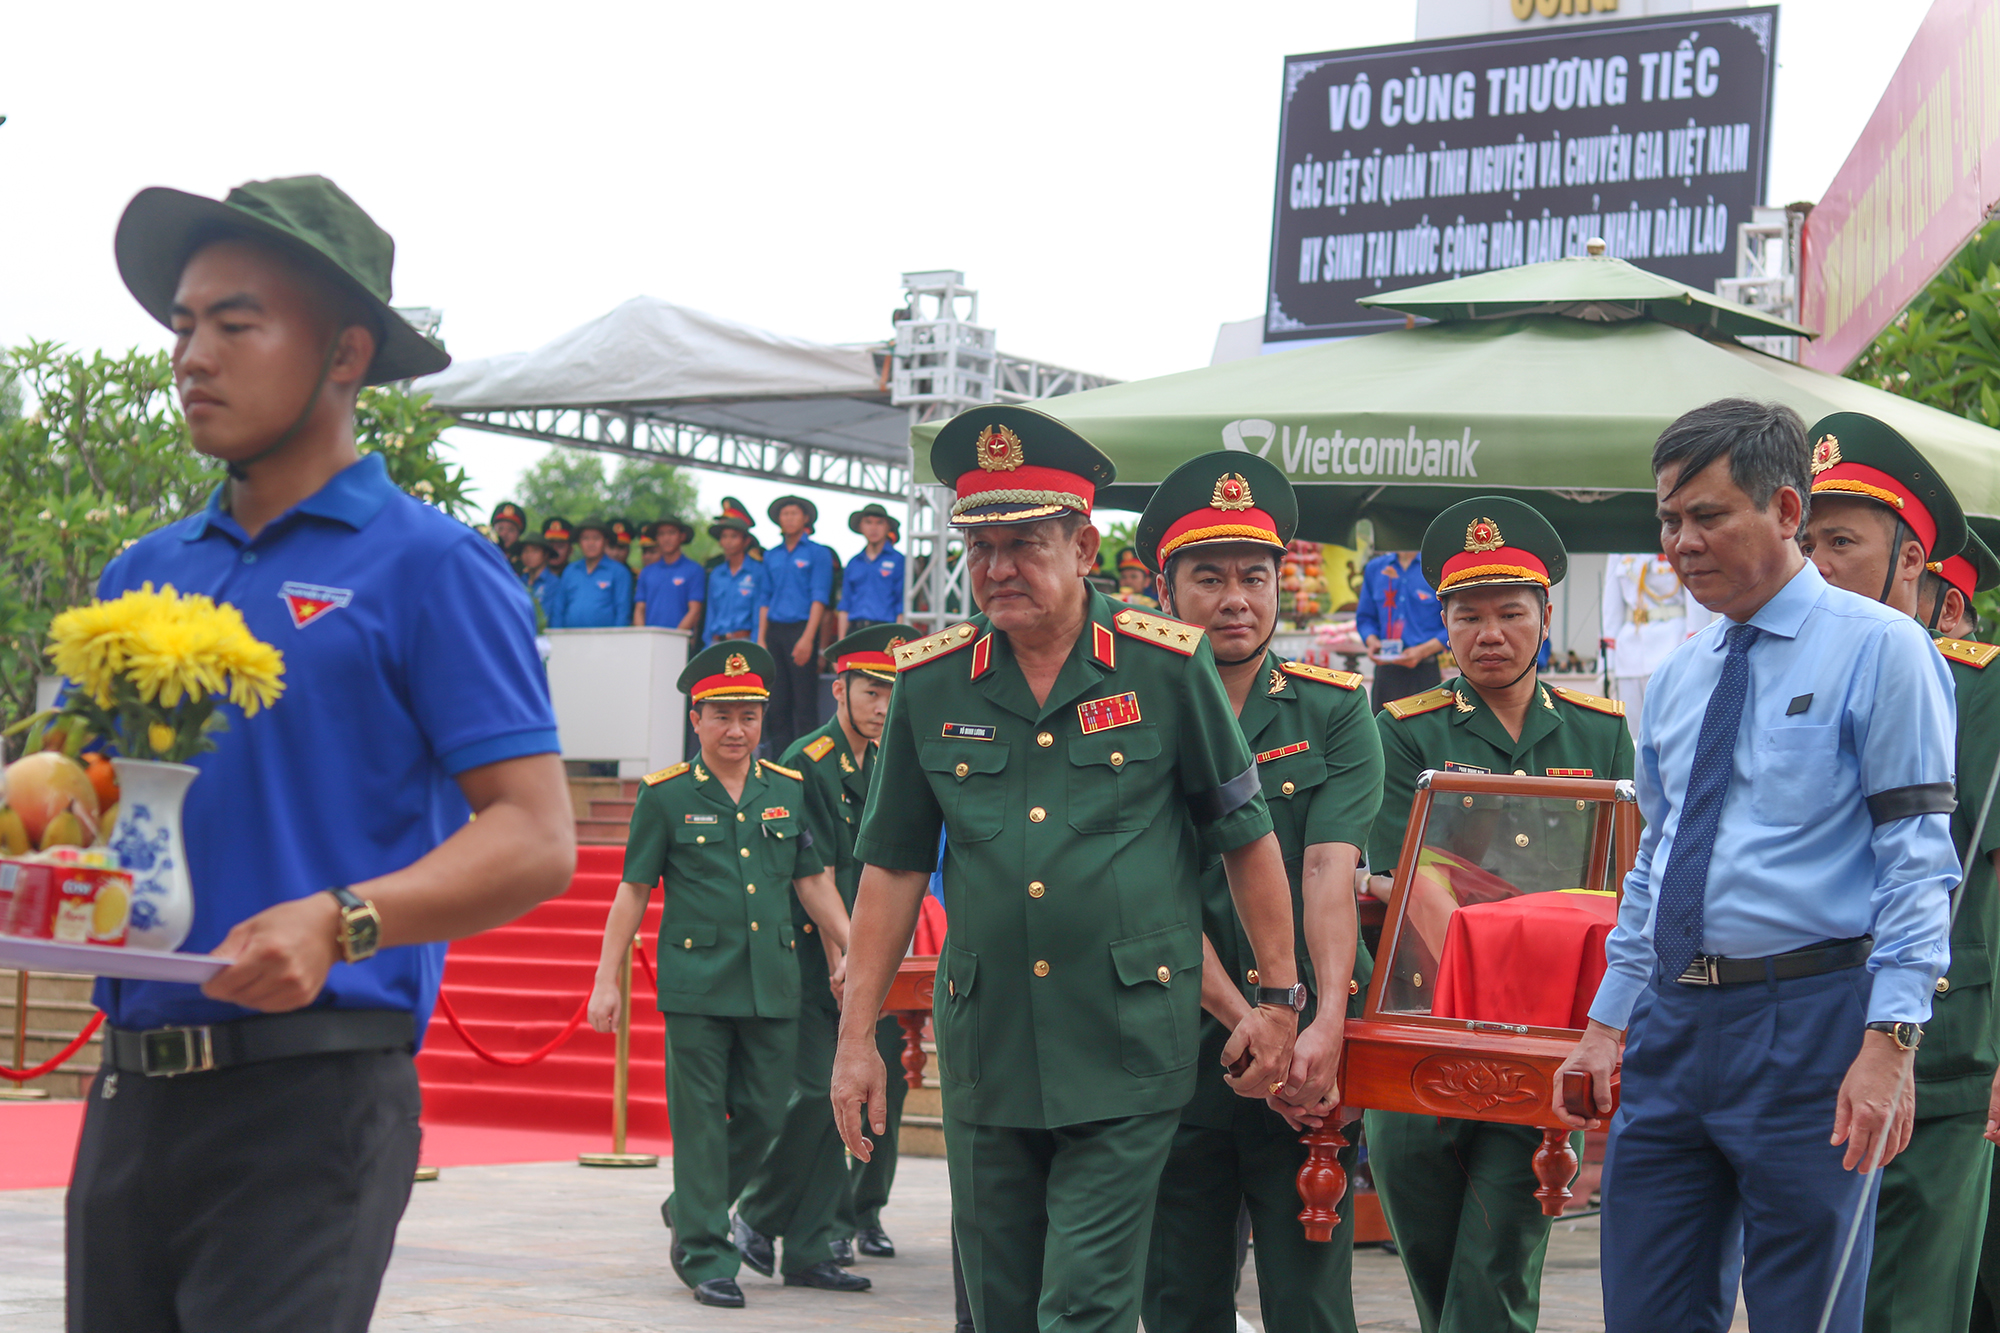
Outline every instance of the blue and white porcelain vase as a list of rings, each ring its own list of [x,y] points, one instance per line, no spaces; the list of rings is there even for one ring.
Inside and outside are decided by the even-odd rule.
[[[194,765],[118,758],[112,761],[120,785],[119,813],[108,844],[134,879],[127,946],[162,951],[176,950],[189,935],[194,920],[194,902],[182,834],[182,808],[187,789],[200,772]]]

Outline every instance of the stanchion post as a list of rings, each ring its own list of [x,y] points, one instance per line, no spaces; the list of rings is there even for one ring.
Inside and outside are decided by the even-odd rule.
[[[17,980],[14,1009],[15,1024],[12,1069],[26,1070],[27,1019],[30,979],[28,970],[24,967],[17,970]],[[0,1100],[39,1100],[48,1099],[48,1090],[9,1083],[0,1087]]]
[[[620,1011],[616,1026],[613,1095],[613,1143],[611,1153],[579,1153],[579,1165],[602,1167],[657,1167],[659,1159],[655,1154],[626,1152],[627,1134],[633,960],[635,951],[642,946],[637,933],[621,962],[619,973]]]

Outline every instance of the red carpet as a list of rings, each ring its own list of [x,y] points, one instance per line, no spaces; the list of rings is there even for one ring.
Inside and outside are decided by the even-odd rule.
[[[0,1190],[67,1186],[84,1104],[70,1102],[0,1103]],[[548,1161],[574,1161],[579,1152],[610,1150],[609,1134],[492,1128],[434,1123],[425,1116],[421,1161],[429,1166],[450,1167]],[[663,1138],[630,1138],[627,1149],[667,1156],[671,1145]]]

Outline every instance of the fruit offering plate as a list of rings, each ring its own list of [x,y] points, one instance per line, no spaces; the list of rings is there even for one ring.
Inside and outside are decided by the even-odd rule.
[[[110,978],[200,984],[230,965],[227,959],[214,956],[0,935],[0,967],[45,971],[81,973]]]

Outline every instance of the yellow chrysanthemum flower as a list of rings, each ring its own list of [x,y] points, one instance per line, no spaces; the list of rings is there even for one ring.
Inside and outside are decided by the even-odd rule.
[[[118,680],[125,679],[142,702],[168,710],[228,698],[250,716],[274,703],[284,690],[282,653],[252,635],[237,608],[198,594],[180,595],[170,584],[156,591],[150,583],[119,598],[65,611],[52,625],[50,653],[55,667],[101,707],[111,708]]]

